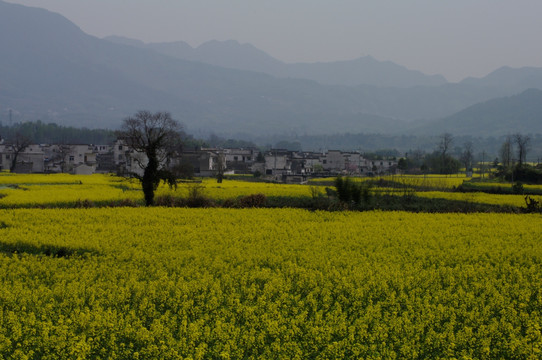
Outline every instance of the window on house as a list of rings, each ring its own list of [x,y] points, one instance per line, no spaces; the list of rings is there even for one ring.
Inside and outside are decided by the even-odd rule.
[[[74,161],[74,156],[69,156],[69,161]]]
[[[238,157],[236,156],[234,156],[234,161],[238,161]]]
[[[118,150],[123,150],[123,146],[121,145],[119,145],[118,148]]]

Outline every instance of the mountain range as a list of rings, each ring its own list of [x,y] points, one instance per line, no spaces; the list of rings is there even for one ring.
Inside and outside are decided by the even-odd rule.
[[[441,75],[426,75],[419,71],[411,70],[389,61],[379,61],[369,56],[347,61],[304,63],[296,63],[290,64],[282,62],[250,44],[241,44],[235,40],[221,41],[212,40],[204,43],[194,48],[185,42],[153,43],[146,44],[142,41],[116,36],[110,36],[105,39],[115,43],[150,49],[160,53],[184,60],[194,61],[227,68],[264,73],[281,78],[293,78],[314,80],[322,84],[354,86],[363,84],[384,87],[395,87],[406,88],[416,86],[436,86],[446,84],[446,79]]]
[[[522,99],[530,103],[540,102],[540,94],[529,88],[542,89],[542,68],[500,68],[482,79],[469,78],[459,83],[449,83],[441,76],[423,74],[392,63],[365,57],[349,61],[306,64],[285,64],[248,44],[212,41],[195,48],[183,42],[146,44],[140,41],[116,37],[101,39],[86,34],[63,16],[45,10],[7,3],[0,0],[0,102],[0,121],[6,123],[10,111],[14,121],[40,120],[75,126],[116,128],[125,117],[141,109],[169,111],[192,132],[227,134],[277,134],[286,133],[313,134],[354,132],[397,133],[416,131],[439,131],[444,128],[437,125],[454,123],[464,132],[476,131],[478,135],[497,131],[506,133],[524,129],[542,133],[539,107],[532,106],[528,117],[516,116],[512,122],[502,122],[498,115],[507,113],[503,103],[522,104]],[[492,99],[505,97],[511,101],[507,102]]]
[[[542,90],[536,89],[529,89],[517,95],[489,100],[469,107],[459,112],[445,118],[411,127],[406,131],[412,134],[428,135],[449,132],[456,135],[475,136],[482,134],[486,136],[499,136],[504,134],[521,133],[542,133]]]

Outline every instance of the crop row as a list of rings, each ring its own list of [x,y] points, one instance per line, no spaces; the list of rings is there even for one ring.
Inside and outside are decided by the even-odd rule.
[[[0,208],[49,207],[71,207],[87,202],[97,205],[122,204],[143,204],[143,196],[139,182],[135,180],[106,175],[76,176],[63,174],[53,175],[20,175],[0,174],[0,183],[4,184],[0,189]],[[316,196],[326,196],[325,186],[292,185],[260,182],[248,182],[240,180],[224,180],[221,184],[212,179],[205,179],[199,182],[182,182],[174,189],[162,184],[157,191],[156,196],[170,196],[176,198],[187,198],[191,196],[200,196],[219,201],[255,194],[263,194],[268,197],[309,198]],[[416,185],[435,187],[444,186],[449,188],[463,179],[441,177],[428,180],[421,177],[391,177],[383,179],[383,186],[372,186],[371,194],[387,194],[401,196],[406,194],[429,198],[495,205],[521,207],[525,206],[525,197],[521,195],[505,195],[476,192],[465,193],[445,191],[416,191],[408,187]],[[401,187],[390,187],[402,181],[409,186]],[[537,201],[541,198],[534,196]],[[329,187],[333,188],[332,182]]]

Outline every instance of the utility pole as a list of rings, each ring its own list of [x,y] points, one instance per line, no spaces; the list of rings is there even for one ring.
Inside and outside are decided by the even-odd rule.
[[[485,165],[486,157],[486,151],[484,151],[486,150],[482,151],[482,179],[484,179],[484,175],[486,170],[486,163]]]

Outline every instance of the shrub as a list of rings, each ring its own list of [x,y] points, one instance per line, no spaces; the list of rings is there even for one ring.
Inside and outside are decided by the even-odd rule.
[[[260,193],[258,194],[253,194],[239,198],[238,202],[240,207],[246,208],[255,207],[264,207],[267,199],[265,195]]]
[[[340,201],[347,203],[352,203],[358,205],[362,203],[368,203],[370,200],[370,185],[365,182],[355,182],[348,177],[344,178],[338,176],[335,181],[335,185],[338,197]]]
[[[523,194],[524,192],[524,188],[523,184],[519,181],[518,181],[512,185],[512,189],[513,193],[518,194]]]
[[[164,195],[166,196],[161,196],[156,198],[155,200],[155,204],[156,206],[169,207],[179,207],[183,205],[182,200],[171,195]]]
[[[122,199],[124,200],[120,200],[120,203],[119,201],[118,206],[123,207],[137,207],[138,205],[134,200],[130,199]]]
[[[529,197],[531,196],[526,196],[525,199],[526,205],[525,212],[530,213],[542,213],[542,206],[541,201],[538,201],[533,198]]]
[[[95,206],[93,202],[87,199],[83,200],[79,199],[80,200],[77,200],[75,204],[75,208],[91,208]]]
[[[222,202],[222,207],[227,208],[233,208],[237,205],[235,201],[231,199],[227,199]]]
[[[191,183],[188,188],[188,197],[185,205],[189,207],[214,207],[215,205],[213,201],[205,196],[205,186],[200,183]]]

